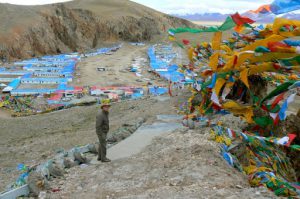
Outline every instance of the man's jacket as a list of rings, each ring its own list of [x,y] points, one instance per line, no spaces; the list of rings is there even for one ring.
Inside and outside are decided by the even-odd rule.
[[[99,110],[96,117],[96,132],[99,133],[108,133],[109,129],[109,121],[108,117],[109,113],[102,110]]]

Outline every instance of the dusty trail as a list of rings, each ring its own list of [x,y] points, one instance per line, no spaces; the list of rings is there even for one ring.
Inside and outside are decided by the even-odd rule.
[[[133,46],[127,43],[123,43],[125,44],[116,52],[111,55],[104,55],[106,54],[86,58],[78,64],[77,71],[78,76],[74,79],[73,84],[79,86],[118,86],[122,85],[129,86],[141,86],[146,85],[147,81],[139,82],[141,79],[141,77],[137,77],[134,73],[124,70],[128,68],[134,63],[133,59],[139,58],[143,58],[147,60],[147,55],[146,53],[149,45],[141,46]],[[154,78],[147,71],[149,67],[145,65],[141,66],[143,78]],[[97,71],[97,67],[103,67],[108,71]],[[159,81],[154,81],[155,84]]]

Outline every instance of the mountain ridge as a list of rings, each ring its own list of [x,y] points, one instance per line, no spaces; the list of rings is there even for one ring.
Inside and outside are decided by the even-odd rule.
[[[145,41],[150,41],[157,37],[161,37],[169,28],[182,26],[191,27],[198,26],[186,20],[177,18],[157,11],[127,0],[118,1],[118,0],[77,0],[69,2],[48,5],[28,6],[24,6],[5,4],[0,4],[0,20],[6,23],[0,23],[0,59],[5,60],[11,60],[28,58],[48,54],[54,54],[88,50],[104,44],[120,41],[130,41],[134,42]]]

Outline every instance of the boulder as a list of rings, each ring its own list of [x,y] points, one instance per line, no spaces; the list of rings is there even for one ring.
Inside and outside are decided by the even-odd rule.
[[[87,163],[87,159],[82,153],[75,151],[74,154],[75,161],[78,161],[79,163],[80,164]]]
[[[64,162],[63,160],[64,166],[66,168],[71,168],[79,164],[70,158],[66,158],[68,157],[64,158]]]
[[[64,177],[64,172],[65,174],[64,168],[60,167],[59,165],[54,162],[52,164],[51,162],[48,166],[49,171],[51,176],[58,178],[59,177]]]
[[[47,184],[46,180],[40,173],[36,172],[30,172],[28,178],[27,182],[28,184],[30,195],[30,196],[34,197],[38,197],[41,191],[44,191],[49,188],[48,184]]]

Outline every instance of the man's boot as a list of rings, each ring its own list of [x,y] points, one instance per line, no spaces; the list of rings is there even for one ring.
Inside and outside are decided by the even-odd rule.
[[[101,157],[98,157],[97,160],[100,161],[101,161]]]
[[[111,160],[107,158],[105,158],[100,161],[104,162],[111,162]]]

